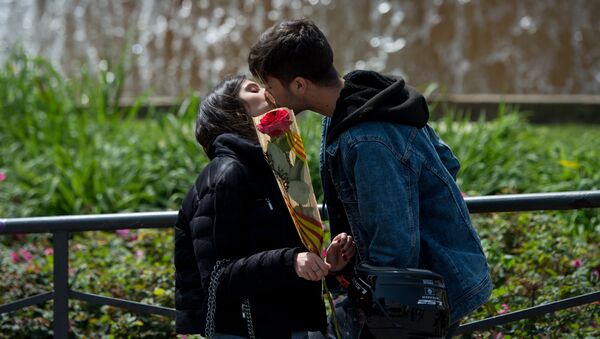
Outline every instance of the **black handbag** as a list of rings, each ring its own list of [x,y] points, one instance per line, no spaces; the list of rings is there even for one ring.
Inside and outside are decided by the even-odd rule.
[[[402,269],[391,267],[377,267],[361,263],[357,265],[348,290],[348,296],[358,302],[360,308],[365,312],[368,329],[377,338],[422,337],[444,337],[448,332],[450,311],[447,299],[446,288],[442,276],[431,271],[420,269]]]

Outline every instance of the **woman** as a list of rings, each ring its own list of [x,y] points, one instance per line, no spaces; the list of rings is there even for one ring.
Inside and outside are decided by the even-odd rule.
[[[328,272],[341,270],[354,254],[352,238],[344,234],[337,236],[328,249],[329,255],[325,260],[305,249],[300,240],[271,170],[263,156],[251,117],[260,115],[275,107],[266,99],[264,88],[242,76],[235,76],[224,80],[202,101],[196,122],[196,138],[211,160],[198,177],[183,202],[176,225],[175,254],[176,278],[176,332],[181,333],[201,333],[223,338],[231,338],[255,336],[261,338],[304,338],[311,332],[325,332],[327,326],[320,281]],[[216,301],[209,297],[209,289],[214,289]]]

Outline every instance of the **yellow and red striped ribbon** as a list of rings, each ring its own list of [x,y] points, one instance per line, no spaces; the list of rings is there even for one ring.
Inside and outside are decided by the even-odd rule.
[[[289,146],[292,151],[304,162],[306,162],[306,155],[301,137],[299,134],[291,131],[287,131],[289,132],[286,132],[286,139]]]
[[[291,204],[288,196],[284,196],[284,199],[302,241],[309,251],[313,252],[320,255],[323,245],[324,230],[323,225],[319,221],[296,210]]]

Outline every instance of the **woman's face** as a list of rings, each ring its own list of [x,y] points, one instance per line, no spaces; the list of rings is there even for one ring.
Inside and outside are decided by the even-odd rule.
[[[253,117],[259,116],[276,107],[274,101],[265,89],[255,82],[247,79],[245,79],[242,84],[239,96],[243,102],[246,109],[249,114]]]

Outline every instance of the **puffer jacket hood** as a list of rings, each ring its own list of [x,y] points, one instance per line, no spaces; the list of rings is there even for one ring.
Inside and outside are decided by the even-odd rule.
[[[331,143],[340,133],[361,122],[368,121],[387,121],[421,128],[425,126],[429,118],[428,106],[423,95],[413,88],[407,85],[402,78],[382,75],[376,72],[358,70],[349,73],[344,77],[345,83],[336,104],[327,135],[327,144]]]

